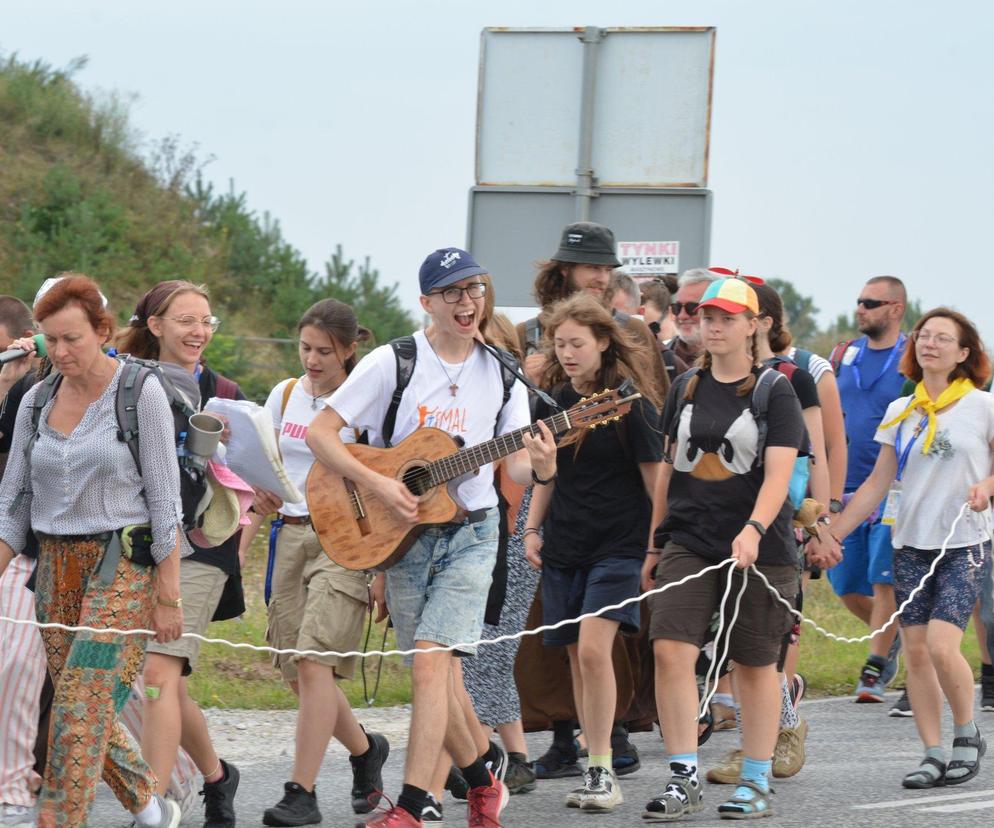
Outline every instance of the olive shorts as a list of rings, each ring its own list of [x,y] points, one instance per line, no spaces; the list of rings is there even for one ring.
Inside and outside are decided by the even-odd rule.
[[[651,615],[649,634],[651,640],[661,639],[682,641],[702,648],[711,637],[712,618],[718,610],[727,583],[728,569],[723,567],[648,599]],[[765,584],[750,571],[736,622],[731,631],[728,657],[740,665],[759,667],[778,663],[785,636],[792,626],[792,614],[769,593]],[[655,571],[656,588],[677,581],[716,563],[675,543],[667,543]],[[761,565],[757,567],[784,598],[794,606],[800,586],[799,570],[796,565],[774,566]],[[742,570],[734,568],[731,590],[725,609],[726,628],[732,617],[735,602],[742,583]],[[716,646],[719,653],[723,650],[723,641]]]

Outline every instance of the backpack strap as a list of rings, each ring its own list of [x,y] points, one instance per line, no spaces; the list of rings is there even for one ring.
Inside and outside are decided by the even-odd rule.
[[[215,372],[216,381],[215,396],[219,398],[232,399],[237,399],[238,386],[235,382]]]
[[[810,373],[810,364],[813,353],[809,350],[795,347],[793,361],[797,366],[799,368]]]
[[[23,486],[15,497],[8,510],[9,515],[15,514],[25,496],[32,493],[31,482],[31,459],[34,447],[38,439],[42,411],[54,396],[62,380],[62,374],[53,371],[38,384],[38,388],[32,404],[30,423],[31,430],[24,448],[25,466]]]
[[[286,385],[283,390],[280,411],[281,420],[282,419],[294,388],[298,381],[298,378],[294,377],[288,380]]]
[[[381,434],[385,448],[391,447],[398,409],[404,392],[412,379],[417,359],[417,349],[416,342],[413,336],[409,335],[391,340],[389,344],[393,350],[396,362],[396,384],[384,418]]]
[[[677,377],[672,387],[672,392],[676,405],[676,409],[669,423],[669,427],[664,439],[664,459],[669,463],[673,464],[673,453],[676,448],[681,415],[688,401],[684,399],[687,385],[692,377],[696,376],[701,370],[698,366],[693,366]]]
[[[849,347],[857,340],[854,339],[839,342],[833,349],[829,357],[829,361],[835,374],[838,375],[841,367],[844,356]]]
[[[751,412],[756,422],[758,433],[756,466],[763,465],[765,448],[768,431],[768,412],[771,393],[774,386],[785,374],[774,368],[764,368],[757,378],[752,394],[750,404]]]
[[[118,439],[126,443],[135,463],[140,478],[142,474],[139,446],[139,427],[137,411],[138,400],[145,381],[149,375],[153,373],[153,369],[136,359],[124,358],[121,376],[116,394],[115,407],[118,424]],[[170,390],[161,376],[159,378],[167,395],[171,397]]]
[[[494,431],[494,435],[497,436],[497,429],[500,417],[503,410],[510,398],[517,376],[510,366],[519,367],[517,359],[509,352],[499,348],[492,346],[496,351],[499,351],[503,359],[499,359],[503,390],[502,401],[495,420]]]

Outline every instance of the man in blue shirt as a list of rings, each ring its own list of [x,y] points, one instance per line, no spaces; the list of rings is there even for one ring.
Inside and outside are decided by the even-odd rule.
[[[899,372],[899,363],[908,338],[900,330],[906,307],[906,290],[900,279],[890,276],[879,276],[870,279],[859,294],[856,313],[858,327],[863,336],[839,348],[833,357],[844,414],[848,441],[848,464],[845,491],[848,498],[872,472],[879,448],[873,437],[889,404],[900,396],[905,378]],[[893,552],[889,527],[880,523],[880,514],[875,514],[844,540],[843,562],[827,572],[830,582],[846,607],[873,629],[881,627],[896,609],[892,573]],[[896,670],[896,624],[871,641],[870,652],[856,688],[856,702],[882,702],[884,689]],[[832,511],[841,510],[841,504],[833,501]]]

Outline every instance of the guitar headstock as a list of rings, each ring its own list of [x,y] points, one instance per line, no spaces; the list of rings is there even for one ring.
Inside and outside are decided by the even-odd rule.
[[[582,399],[566,412],[571,428],[593,428],[617,420],[628,413],[633,403],[643,395],[636,391],[632,380],[626,380],[616,389],[607,389],[590,397]]]

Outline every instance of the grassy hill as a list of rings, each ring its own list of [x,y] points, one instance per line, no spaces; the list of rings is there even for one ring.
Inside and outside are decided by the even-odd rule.
[[[241,192],[216,193],[203,176],[203,164],[175,135],[147,144],[137,138],[122,97],[113,94],[98,99],[85,92],[73,79],[86,62],[79,58],[63,70],[11,56],[0,58],[0,291],[30,301],[44,278],[69,269],[85,272],[100,283],[121,323],[128,319],[139,296],[159,280],[181,278],[210,286],[214,312],[225,321],[207,356],[212,365],[240,382],[252,397],[263,397],[276,381],[298,370],[295,347],[265,339],[293,339],[297,318],[313,301],[331,295],[350,303],[380,342],[411,331],[414,322],[400,306],[392,287],[382,287],[368,259],[357,267],[338,248],[319,274],[312,272],[301,254],[284,239],[278,222],[265,213],[256,215]]]

